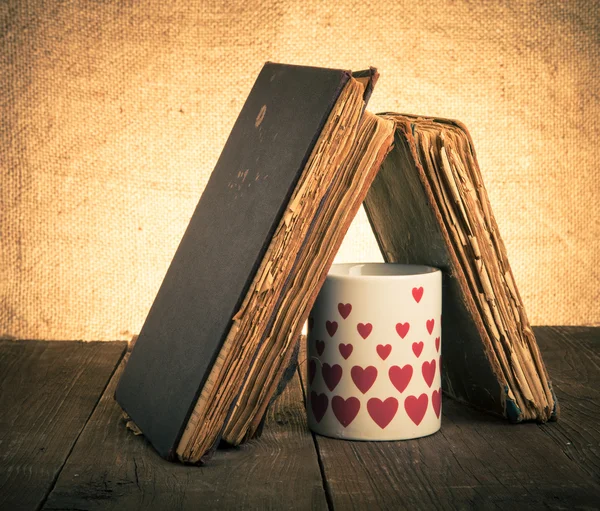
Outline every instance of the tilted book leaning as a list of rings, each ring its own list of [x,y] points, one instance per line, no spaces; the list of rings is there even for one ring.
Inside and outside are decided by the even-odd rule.
[[[352,75],[349,71],[266,63],[244,105],[182,239],[135,344],[116,391],[116,399],[157,451],[165,458],[197,463],[213,451],[221,437],[234,445],[254,435],[259,428],[268,405],[288,365],[300,332],[347,228],[363,200],[376,171],[391,145],[394,123],[365,112],[365,105],[379,75],[372,69]]]

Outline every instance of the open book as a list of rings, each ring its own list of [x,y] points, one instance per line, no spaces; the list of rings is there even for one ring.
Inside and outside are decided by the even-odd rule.
[[[524,419],[548,420],[557,411],[546,373],[528,323],[485,194],[468,134],[453,123],[391,115],[376,116],[364,110],[379,74],[373,69],[353,74],[347,71],[266,63],[241,112],[189,224],[142,329],[117,388],[116,399],[162,457],[194,463],[205,461],[221,439],[236,445],[258,433],[269,403],[289,366],[300,332],[348,228],[363,200],[385,260],[435,265],[448,273],[443,316],[445,390],[453,396],[516,421]],[[422,238],[413,249],[412,241]]]
[[[395,147],[386,159],[367,195],[365,209],[385,262],[418,263],[442,268],[444,275],[442,315],[443,355],[443,389],[448,395],[490,412],[504,416],[514,422],[525,420],[546,421],[557,417],[558,408],[544,364],[517,288],[482,179],[471,138],[466,128],[456,121],[386,113],[382,117],[396,122]]]

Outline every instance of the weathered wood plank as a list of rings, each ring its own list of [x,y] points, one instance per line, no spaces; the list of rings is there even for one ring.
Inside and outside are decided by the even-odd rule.
[[[448,399],[444,399],[442,430],[437,434],[417,440],[401,442],[348,442],[315,436],[326,481],[326,489],[334,509],[517,509],[596,509],[600,504],[600,487],[590,475],[564,453],[548,435],[543,434],[535,423],[515,425],[481,413]],[[566,395],[563,399],[563,407],[569,399]],[[548,428],[556,427],[557,423],[544,426]]]
[[[121,410],[113,399],[114,388],[122,370],[122,366],[114,376],[94,413],[80,437],[44,508],[49,510],[72,509],[326,509],[327,505],[313,439],[308,431],[302,401],[299,379],[295,377],[270,409],[262,437],[238,448],[219,450],[207,466],[199,467],[170,463],[161,459],[144,439],[127,431],[121,419]]]
[[[0,509],[35,509],[43,503],[84,426],[101,396],[126,347],[124,342],[102,343],[23,341],[0,341]]]
[[[334,509],[362,509],[375,507],[382,509],[507,509],[511,507],[563,509],[594,508],[600,503],[600,488],[564,455],[532,424],[513,426],[483,415],[453,401],[444,400],[443,430],[433,436],[413,441],[384,443],[348,443],[320,437],[317,440]]]
[[[91,417],[83,427],[124,348],[124,343],[0,342],[0,509],[34,509],[43,502],[71,449],[71,453],[46,504],[46,509],[197,508],[326,508],[325,495],[311,437],[307,432],[300,387],[296,378],[271,410],[262,438],[240,448],[220,451],[207,467],[187,467],[162,461],[143,439],[126,432],[112,394],[119,374],[115,374]],[[442,432],[417,441],[376,443],[343,442],[316,436],[331,503],[334,508],[427,509],[560,508],[598,508],[600,500],[599,469],[600,328],[544,327],[535,330],[563,410],[559,423],[510,425],[445,399]]]
[[[558,423],[539,425],[541,429],[552,438],[566,456],[575,462],[598,483],[600,483],[600,328],[588,327],[538,327],[535,332],[550,375],[561,409],[561,417]]]

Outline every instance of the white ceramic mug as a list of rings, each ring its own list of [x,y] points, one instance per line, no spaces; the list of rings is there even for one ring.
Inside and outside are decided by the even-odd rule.
[[[442,274],[439,269],[425,266],[381,263],[333,264],[309,316],[307,341],[308,385],[307,422],[312,431],[325,436],[356,440],[404,440],[429,435],[439,430],[441,425],[441,330]]]

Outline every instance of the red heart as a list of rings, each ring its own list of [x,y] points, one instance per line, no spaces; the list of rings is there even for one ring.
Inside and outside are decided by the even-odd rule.
[[[425,381],[430,388],[432,385],[435,373],[436,367],[436,361],[431,359],[431,362],[424,362],[422,366],[422,373]]]
[[[391,366],[389,370],[389,376],[390,380],[397,390],[401,393],[406,389],[412,377],[413,373],[413,367],[410,365],[406,365],[402,367],[396,366]]]
[[[342,343],[338,346],[340,353],[344,359],[348,359],[348,358],[351,354],[353,350],[353,345],[351,344],[344,344]]]
[[[371,388],[375,381],[377,377],[377,369],[373,366],[369,366],[363,369],[362,367],[358,366],[353,366],[351,370],[351,375],[352,379],[359,390],[364,394]]]
[[[436,337],[435,339],[435,343],[436,351],[439,352],[440,344],[440,337]]]
[[[426,326],[429,333],[430,334],[432,333],[434,326],[434,319],[431,319],[426,321]]]
[[[377,345],[376,350],[378,354],[382,360],[386,360],[390,353],[391,353],[392,347],[392,346],[388,344],[386,345]]]
[[[418,426],[421,422],[426,412],[428,403],[428,398],[427,394],[423,393],[418,398],[415,396],[409,396],[405,399],[404,403],[404,407],[408,415],[414,423]]]
[[[332,400],[332,409],[336,417],[342,426],[346,427],[354,420],[360,408],[360,401],[355,397],[351,397],[346,400],[339,396],[334,396]]]
[[[309,363],[308,370],[309,384],[312,384],[313,381],[316,373],[316,364],[315,360],[311,359],[310,358]]]
[[[405,323],[397,323],[396,326],[396,331],[401,338],[404,339],[408,332],[410,328],[410,324],[407,322]]]
[[[325,342],[321,340],[316,340],[316,349],[319,356],[322,355],[323,352],[325,348]]]
[[[318,394],[314,391],[312,391],[310,396],[311,408],[315,419],[317,423],[321,421],[327,409],[328,405],[328,398],[326,394]]]
[[[357,325],[357,329],[362,338],[365,339],[369,336],[372,331],[372,324],[370,323],[362,324],[364,323],[360,323]]]
[[[398,402],[394,397],[390,397],[383,401],[377,398],[372,398],[367,401],[367,409],[369,414],[375,423],[379,425],[383,430],[390,423],[396,414],[398,407]]]
[[[418,342],[414,342],[412,345],[412,349],[416,357],[418,358],[422,352],[424,345],[424,343],[422,342],[416,343]]]
[[[314,319],[313,317],[309,317],[308,320],[308,329],[312,329],[314,324]]]
[[[433,391],[432,396],[432,405],[435,413],[438,418],[440,417],[441,407],[441,387],[438,392],[438,390]]]
[[[327,331],[331,337],[333,337],[337,330],[338,326],[337,322],[333,321],[326,321],[326,327]]]
[[[418,287],[420,288],[413,288],[412,291],[412,295],[416,302],[419,303],[423,295],[423,287]]]
[[[338,305],[338,310],[343,319],[346,319],[349,315],[350,314],[352,309],[352,305],[349,303],[346,304],[340,303]]]
[[[330,391],[333,391],[339,382],[342,376],[343,371],[341,366],[337,364],[331,366],[325,362],[322,367],[322,375],[325,382]]]

